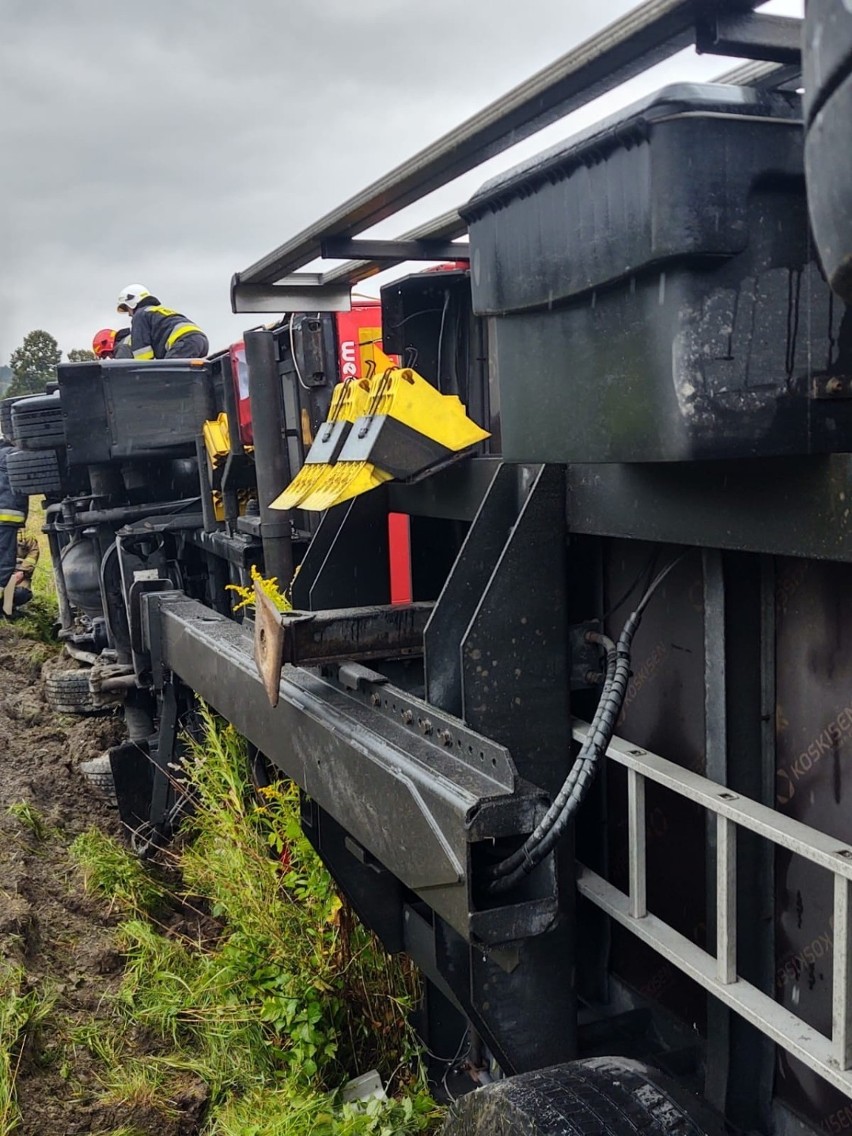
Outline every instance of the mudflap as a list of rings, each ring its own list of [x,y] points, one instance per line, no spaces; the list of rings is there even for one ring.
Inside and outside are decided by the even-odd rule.
[[[129,741],[108,750],[115,787],[116,797],[121,821],[133,834],[149,823],[153,788],[153,768],[147,743]]]

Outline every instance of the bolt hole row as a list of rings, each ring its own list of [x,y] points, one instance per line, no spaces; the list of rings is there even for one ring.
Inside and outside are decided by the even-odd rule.
[[[475,751],[472,744],[468,744],[468,755],[473,756]],[[458,749],[462,749],[463,743],[461,738],[456,738],[456,745]],[[485,751],[479,750],[479,760],[485,761]],[[398,708],[396,702],[392,702],[390,705],[393,712],[396,712]],[[418,727],[423,728],[424,724],[424,719],[418,717]],[[497,760],[496,756],[492,756],[491,761],[492,766],[497,767]],[[387,709],[389,705],[388,699],[386,697],[383,701],[384,708]],[[449,744],[453,744],[451,738]]]

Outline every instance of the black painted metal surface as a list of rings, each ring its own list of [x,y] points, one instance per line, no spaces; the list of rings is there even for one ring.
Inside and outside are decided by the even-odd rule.
[[[428,897],[429,905],[464,937],[491,944],[546,932],[556,918],[552,865],[542,865],[532,888],[508,906],[477,906],[472,891],[470,859],[473,846],[518,838],[529,831],[542,807],[541,792],[516,780],[509,753],[468,729],[463,723],[388,685],[381,676],[362,668],[341,675],[342,686],[301,668],[284,668],[278,706],[271,708],[253,660],[252,640],[243,628],[175,592],[143,597],[147,621],[146,640],[154,661],[155,681],[161,685],[170,670],[225,717],[407,887]]]
[[[842,561],[852,561],[852,462],[845,454],[826,457],[763,460],[758,462],[691,463],[680,465],[573,465],[568,467],[568,524],[573,532],[690,545]]]
[[[675,86],[486,185],[463,211],[470,221],[474,310],[494,316],[494,358],[500,382],[503,453],[507,460],[527,462],[662,462],[847,451],[852,443],[852,401],[813,399],[813,384],[822,376],[844,376],[852,364],[852,328],[820,272],[810,242],[804,186],[801,111],[797,96],[718,86]]]
[[[270,505],[291,479],[290,459],[285,431],[286,418],[274,336],[269,331],[252,331],[245,334],[246,361],[249,375],[249,386],[261,537],[263,546],[265,575],[276,579],[283,590],[293,577],[292,527],[289,513],[273,510]]]
[[[283,662],[295,665],[312,666],[322,663],[412,657],[422,655],[424,631],[433,607],[432,603],[421,603],[325,610],[318,612],[289,612],[281,616],[283,631]]]

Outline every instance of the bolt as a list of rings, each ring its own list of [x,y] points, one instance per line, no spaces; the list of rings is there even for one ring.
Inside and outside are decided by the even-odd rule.
[[[453,734],[448,730],[440,730],[437,736],[438,738],[444,746],[448,747],[453,745]]]
[[[403,722],[407,725],[411,723],[414,716],[413,711],[409,709],[402,710],[402,718]]]
[[[381,702],[381,697],[377,693],[373,693],[370,697],[370,702],[372,706],[376,707],[380,706]]]
[[[418,723],[418,727],[422,734],[425,736],[431,735],[433,731],[433,725],[429,719],[419,719]]]
[[[842,379],[836,377],[828,380],[826,384],[826,393],[833,395],[842,393],[844,388],[844,384]]]

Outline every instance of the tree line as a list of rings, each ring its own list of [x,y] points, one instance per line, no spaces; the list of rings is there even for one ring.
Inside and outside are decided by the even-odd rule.
[[[30,332],[25,336],[22,343],[12,354],[9,361],[10,381],[4,392],[5,397],[16,397],[43,392],[48,382],[56,380],[56,367],[62,359],[62,352],[55,338],[44,330],[38,329]],[[93,361],[96,357],[90,349],[77,348],[68,351],[68,362]]]

